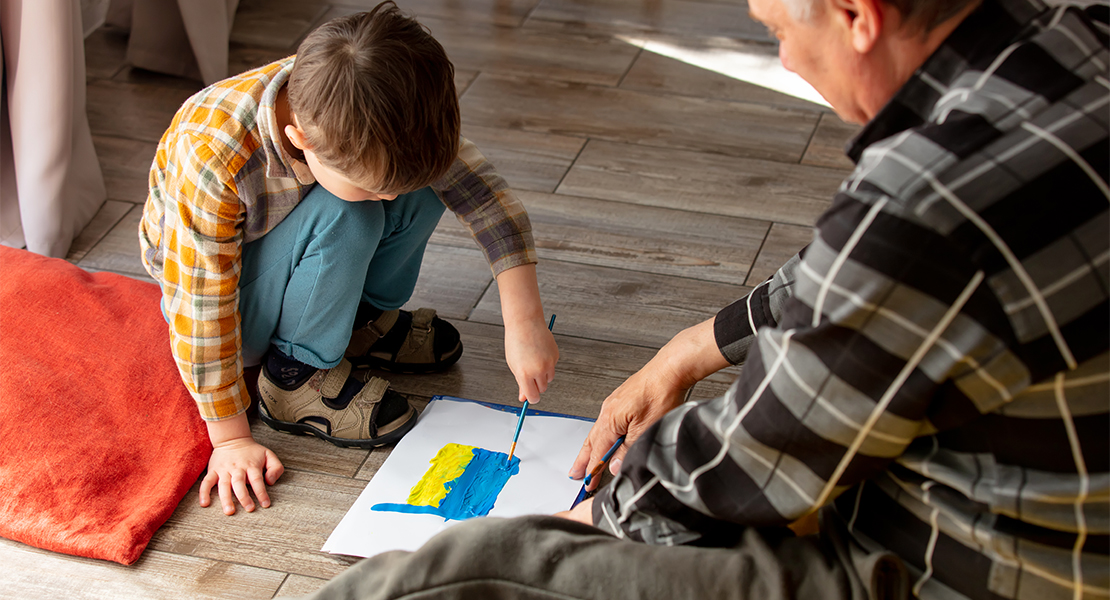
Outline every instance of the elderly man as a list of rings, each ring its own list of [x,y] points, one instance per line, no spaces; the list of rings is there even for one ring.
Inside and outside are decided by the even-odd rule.
[[[608,399],[571,475],[581,476],[621,433],[636,441],[620,463],[614,480],[564,518],[478,519],[445,532],[414,553],[388,553],[360,563],[322,589],[318,598],[905,598],[996,598],[1035,599],[1107,597],[1110,521],[1110,278],[1108,8],[1047,7],[1036,0],[749,0],[750,12],[779,38],[782,63],[814,85],[846,120],[867,123],[847,152],[858,164],[818,223],[813,243],[750,295],[676,337]],[[745,360],[743,374],[723,398],[682,405],[683,392],[708,373]],[[820,532],[797,537],[784,526],[819,510]]]

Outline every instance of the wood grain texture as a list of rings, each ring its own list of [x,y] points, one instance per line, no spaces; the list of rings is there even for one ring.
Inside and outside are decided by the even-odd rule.
[[[451,319],[465,319],[494,279],[492,273],[483,254],[476,246],[468,233],[469,246],[457,247],[429,244],[426,250],[423,265],[412,296],[404,306],[405,310],[414,310],[421,307],[435,308],[439,317]],[[454,215],[447,212],[444,216],[444,221],[454,221]]]
[[[586,339],[560,333],[565,329],[574,329],[571,314],[556,311],[555,338],[561,352],[555,378],[537,406],[544,410],[592,418],[597,416],[602,401],[628,377],[642,367],[656,352],[655,348],[637,347]],[[472,322],[455,323],[459,328],[464,346],[464,353],[456,365],[443,373],[419,375],[378,374],[388,379],[393,388],[404,394],[426,397],[444,395],[517,406],[519,389],[513,376],[505,362],[503,327]],[[378,460],[373,453],[364,468]]]
[[[491,73],[524,76],[591,84],[616,85],[638,53],[638,48],[606,35],[593,35],[582,32],[543,31],[468,23],[456,23],[438,19],[426,18],[421,21],[443,45],[453,63],[458,67]]]
[[[741,285],[767,233],[769,222],[564,195],[521,191],[517,193],[527,208],[540,259],[610,267]],[[463,246],[474,243],[465,229],[444,223],[436,232],[435,242]]]
[[[157,147],[157,143],[107,135],[100,135],[92,137],[100,164],[109,198],[135,204],[145,203],[149,190],[149,172]]]
[[[268,488],[272,506],[249,513],[239,508],[235,515],[225,516],[216,503],[203,509],[196,501],[199,486],[195,485],[168,521],[154,536],[149,549],[319,578],[330,578],[345,569],[354,559],[330,555],[319,550],[364,487],[364,482],[348,478],[288,469],[277,484]]]
[[[736,158],[711,154],[597,141],[590,141],[556,191],[561,194],[584,196],[705,213],[798,224],[811,224],[826,209],[843,176],[843,171],[764,160]]]
[[[774,274],[785,262],[791,258],[800,250],[813,240],[813,226],[800,226],[775,223],[772,227],[745,284],[754,287]]]
[[[415,16],[419,19],[430,17],[456,22],[468,22],[489,23],[512,27],[520,26],[541,0],[467,0],[463,2],[456,0],[398,0],[397,4],[404,11]],[[338,6],[359,8],[367,11],[377,4],[380,0],[337,0],[334,4]]]
[[[454,75],[454,80],[457,95],[461,97],[466,91],[477,76],[479,72],[465,69],[456,69]]]
[[[422,22],[428,19],[439,19],[462,23],[472,23],[493,24],[509,27],[519,27],[540,0],[469,0],[464,4],[454,0],[396,0],[398,5],[403,11],[416,17]],[[329,14],[343,14],[372,9],[380,0],[338,0]]]
[[[537,79],[510,78],[482,73],[462,97],[461,106],[464,121],[485,126],[602,139],[653,146],[684,149],[731,156],[743,156],[795,162],[800,159],[819,117],[813,112],[782,109],[769,106],[672,95],[661,95],[629,90]]]
[[[550,21],[612,32],[663,32],[715,37],[726,37],[759,40],[769,40],[766,28],[748,17],[746,3],[669,0],[545,0],[531,13],[527,27],[537,21]]]
[[[695,401],[712,400],[723,396],[738,376],[743,367],[734,366],[718,372],[697,383],[690,394],[689,401]]]
[[[516,190],[532,190],[546,192],[553,192],[566,173],[586,142],[585,138],[493,128],[464,124],[461,134],[476,145],[482,153],[495,167],[498,173]]]
[[[843,121],[837,115],[830,113],[822,114],[820,122],[802,160],[803,164],[840,169],[846,171],[853,169],[855,165],[846,156],[844,150],[847,144],[858,132],[860,127]]]
[[[91,131],[94,135],[124,137],[134,140],[157,143],[169,125],[173,116],[187,98],[200,89],[199,82],[185,86],[179,85],[175,86],[98,79],[90,82],[87,89],[87,105]]]
[[[278,590],[275,597],[280,598],[300,597],[317,591],[327,583],[328,580],[298,575],[289,575]]]
[[[328,10],[328,3],[317,0],[240,0],[232,26],[230,37],[232,42],[263,48],[279,49],[293,53],[302,37],[316,25]]]
[[[66,260],[76,264],[133,208],[133,204],[108,199],[101,207],[91,221],[73,241]]]
[[[78,261],[77,265],[88,270],[107,271],[136,276],[143,278],[148,277],[141,262],[138,229],[142,214],[142,205],[133,205],[107,234]]]
[[[372,449],[357,473],[354,478],[358,480],[369,481],[377,472],[391,453],[395,446],[389,446],[385,447]]]
[[[479,22],[458,21],[419,14],[419,20],[443,46],[456,68],[509,75],[537,76],[551,79],[608,85],[616,85],[638,52],[637,48],[607,35],[594,35],[584,32],[566,32],[522,29]],[[356,7],[335,7],[330,10],[323,20],[357,12],[363,9]]]
[[[249,45],[233,41],[229,44],[228,57],[229,64],[228,72],[233,75],[266,65],[295,53],[296,48],[266,48]]]
[[[187,598],[201,600],[232,598],[247,600],[271,598],[285,578],[285,573],[234,563],[194,557],[147,549],[135,564],[128,566],[103,561],[57,554],[0,538],[0,561],[4,566],[0,571],[0,595],[6,598],[52,598],[71,600],[115,600],[122,599],[165,600]]]
[[[713,316],[721,308],[747,293],[747,287],[603,267],[579,265],[555,261],[542,261],[537,268],[543,305],[548,313],[557,313],[560,334],[595,340],[658,348],[679,331]],[[471,315],[469,320],[493,324],[501,324],[499,299],[496,286],[491,286]]]

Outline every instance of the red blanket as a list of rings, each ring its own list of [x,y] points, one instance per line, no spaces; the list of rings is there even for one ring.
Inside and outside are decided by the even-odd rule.
[[[0,536],[50,550],[130,564],[136,561],[156,529],[166,521],[205,467],[211,451],[204,424],[180,378],[169,350],[168,329],[159,309],[159,289],[154,285],[107,273],[90,274],[62,260],[45,258],[25,251],[0,247]]]

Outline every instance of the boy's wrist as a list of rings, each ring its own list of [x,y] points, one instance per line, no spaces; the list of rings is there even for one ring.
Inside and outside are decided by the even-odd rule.
[[[235,440],[246,438],[253,440],[248,419],[245,412],[232,418],[218,421],[207,421],[206,424],[211,444],[215,447],[223,445]]]

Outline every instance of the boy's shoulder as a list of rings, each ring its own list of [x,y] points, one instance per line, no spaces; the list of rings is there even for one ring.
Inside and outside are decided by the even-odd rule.
[[[295,57],[291,56],[215,83],[202,89],[184,102],[175,115],[162,140],[163,145],[176,144],[183,135],[208,146],[217,153],[228,151],[237,154],[253,152],[259,145],[260,119],[265,119],[263,105],[266,101],[272,106],[272,97],[288,78]]]

